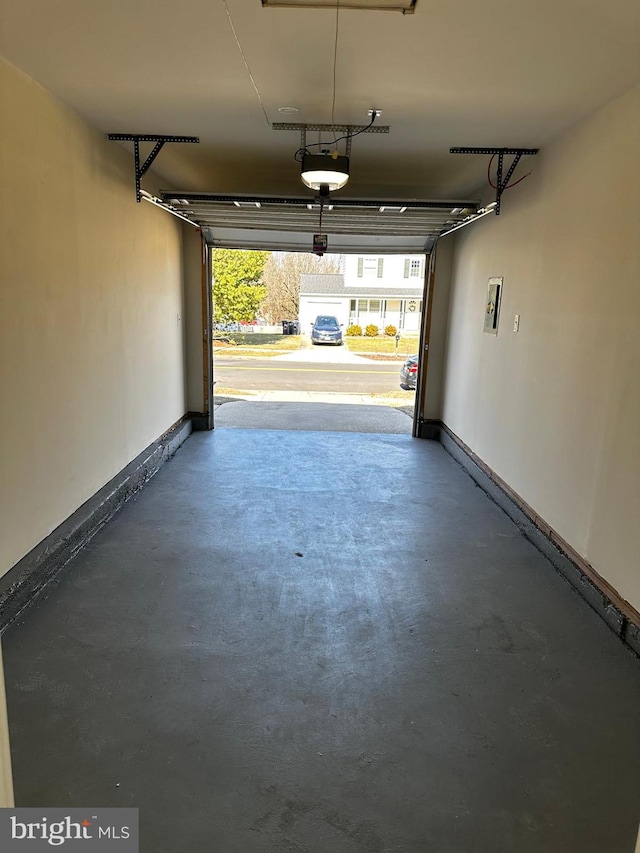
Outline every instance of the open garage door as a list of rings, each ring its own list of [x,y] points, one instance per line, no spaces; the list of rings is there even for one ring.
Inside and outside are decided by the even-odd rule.
[[[174,192],[164,192],[160,198],[143,197],[200,227],[208,250],[215,247],[252,250],[311,252],[315,234],[322,233],[327,237],[327,252],[332,254],[421,255],[431,256],[438,238],[484,214],[475,200],[442,200],[376,201],[329,197],[323,204],[321,225],[319,199],[304,197],[275,197]],[[426,393],[426,374],[434,280],[432,263],[427,263],[421,305],[425,306],[420,318],[420,362],[413,430],[413,435],[420,435],[419,419]],[[209,342],[213,337],[210,317],[209,328],[205,338],[205,361],[209,356]],[[323,302],[315,313],[339,314]],[[213,376],[208,383],[211,412],[213,408]]]
[[[164,192],[160,201],[162,205],[199,225],[208,244],[213,246],[280,251],[312,251],[313,234],[322,233],[327,236],[328,252],[342,254],[369,252],[396,254],[428,253],[437,237],[477,216],[479,202],[471,200],[444,200],[380,201],[347,199],[330,197],[324,204],[320,230],[320,205],[317,199],[306,197],[273,197]]]

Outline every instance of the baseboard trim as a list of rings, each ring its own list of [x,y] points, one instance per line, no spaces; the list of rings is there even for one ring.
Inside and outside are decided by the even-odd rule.
[[[472,478],[515,523],[526,537],[553,565],[556,569],[603,619],[627,646],[640,656],[640,614],[581,556],[505,482],[454,433],[442,421],[426,420],[419,424],[419,437],[439,441],[447,452],[459,463]]]
[[[191,420],[185,417],[149,446],[5,574],[0,580],[0,633],[4,632],[36,598],[61,570],[91,539],[105,523],[109,521],[128,499],[143,487],[167,460],[171,458],[192,432]]]

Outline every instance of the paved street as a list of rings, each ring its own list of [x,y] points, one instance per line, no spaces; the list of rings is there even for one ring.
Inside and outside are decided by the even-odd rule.
[[[381,362],[362,360],[343,362],[332,362],[284,359],[280,357],[264,359],[216,356],[214,364],[214,377],[218,386],[243,390],[287,390],[328,391],[363,394],[395,392],[399,390],[399,380],[400,362]]]

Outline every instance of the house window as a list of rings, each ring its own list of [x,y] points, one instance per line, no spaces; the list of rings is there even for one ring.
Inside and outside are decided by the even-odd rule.
[[[380,314],[382,302],[380,299],[360,299],[358,302],[358,310],[359,316],[366,313],[379,315]]]
[[[423,259],[406,258],[404,264],[404,278],[415,277],[423,277]]]
[[[383,269],[384,259],[381,257],[360,257],[358,260],[358,277],[376,277],[381,278],[383,275]]]
[[[401,301],[396,299],[387,299],[385,302],[385,310],[384,314],[385,320],[396,326],[399,321],[399,317],[401,309]]]

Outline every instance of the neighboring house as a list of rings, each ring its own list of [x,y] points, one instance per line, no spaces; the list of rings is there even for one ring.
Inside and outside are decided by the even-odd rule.
[[[342,258],[343,274],[302,274],[300,282],[300,299],[299,316],[302,333],[308,333],[315,318],[321,314],[336,316],[345,329],[350,325],[357,324],[364,328],[371,323],[378,326],[381,331],[390,324],[402,331],[418,332],[420,325],[425,267],[425,255],[404,256],[400,255],[370,256],[349,255]]]

